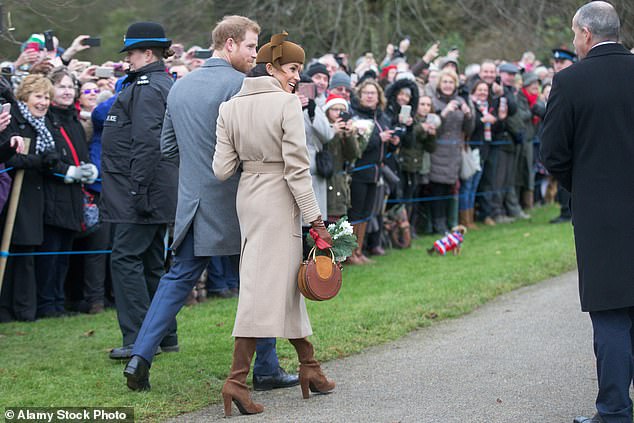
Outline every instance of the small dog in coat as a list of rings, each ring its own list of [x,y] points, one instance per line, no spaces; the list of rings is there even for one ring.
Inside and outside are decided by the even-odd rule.
[[[448,233],[443,237],[435,241],[432,247],[426,251],[431,255],[435,253],[444,257],[450,250],[454,256],[459,255],[461,251],[461,246],[464,236],[467,232],[467,228],[461,224],[452,228],[451,233]]]

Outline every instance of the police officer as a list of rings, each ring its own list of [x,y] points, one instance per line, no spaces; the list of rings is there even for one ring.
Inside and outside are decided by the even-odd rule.
[[[572,218],[572,213],[570,207],[570,193],[566,189],[559,185],[557,192],[557,200],[561,206],[559,215],[549,221],[554,224],[571,222]],[[566,49],[559,48],[552,50],[552,66],[555,73],[557,73],[575,63],[577,60],[576,54]]]
[[[160,151],[160,138],[167,96],[173,82],[165,68],[163,60],[174,53],[169,49],[171,43],[160,24],[149,22],[139,22],[129,25],[121,52],[126,52],[130,68],[122,89],[107,115],[102,136],[102,166],[103,182],[101,208],[103,220],[114,224],[111,260],[111,273],[119,324],[123,335],[123,347],[111,350],[111,359],[124,359],[129,357],[138,332],[164,270],[167,225],[174,221],[176,205],[178,172],[176,160],[163,158]],[[178,351],[175,319],[172,327],[160,345],[164,351]]]

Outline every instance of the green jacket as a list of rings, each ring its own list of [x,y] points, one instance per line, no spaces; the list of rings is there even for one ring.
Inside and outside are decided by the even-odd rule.
[[[436,147],[436,136],[427,133],[421,126],[422,120],[417,117],[414,121],[414,132],[415,140],[412,146],[400,149],[400,156],[401,170],[406,172],[424,174],[429,173],[430,169],[429,153],[433,152]]]
[[[333,176],[328,179],[328,189],[327,200],[328,216],[342,216],[346,215],[350,204],[350,186],[351,176],[346,171],[361,155],[361,151],[359,147],[359,137],[356,133],[350,136],[339,133],[329,142],[324,146],[332,155],[334,172]]]

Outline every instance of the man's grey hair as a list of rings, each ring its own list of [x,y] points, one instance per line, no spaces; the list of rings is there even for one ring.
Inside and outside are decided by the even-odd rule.
[[[576,24],[578,28],[587,28],[592,35],[594,40],[599,41],[606,40],[615,41],[619,41],[620,21],[617,12],[611,4],[604,1],[591,1],[577,10],[576,17]]]

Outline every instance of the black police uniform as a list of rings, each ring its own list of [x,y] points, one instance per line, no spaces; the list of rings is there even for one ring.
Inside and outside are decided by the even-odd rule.
[[[104,123],[102,139],[102,179],[101,214],[103,220],[114,224],[111,264],[112,277],[119,322],[123,336],[123,347],[133,344],[164,269],[165,235],[168,224],[174,221],[176,207],[178,172],[177,162],[162,158],[160,150],[160,137],[168,93],[173,83],[162,60],[147,65],[135,72],[130,72]],[[176,329],[174,320],[174,330],[167,335],[162,345],[176,345]]]

